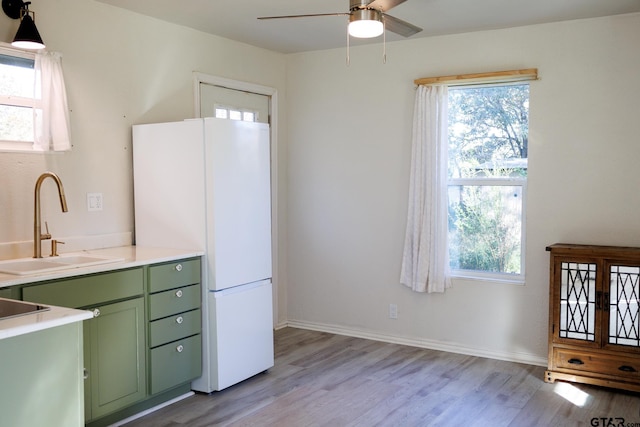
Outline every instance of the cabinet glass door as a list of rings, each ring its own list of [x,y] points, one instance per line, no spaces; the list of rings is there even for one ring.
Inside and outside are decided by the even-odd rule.
[[[608,294],[605,294],[605,300],[609,303],[603,308],[609,311],[608,344],[635,347],[640,347],[640,313],[638,301],[640,294],[640,266],[629,266],[612,264],[609,269],[610,277]]]
[[[566,262],[562,261],[560,265],[560,281],[561,279],[559,318],[559,337],[589,341],[596,341],[596,279],[597,263]]]

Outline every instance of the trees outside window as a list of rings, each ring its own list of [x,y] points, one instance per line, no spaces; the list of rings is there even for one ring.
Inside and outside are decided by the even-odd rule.
[[[454,274],[476,276],[524,277],[524,209],[526,189],[528,146],[529,84],[509,84],[484,86],[450,87],[448,104],[449,112],[448,191],[449,207],[448,218],[450,266]]]

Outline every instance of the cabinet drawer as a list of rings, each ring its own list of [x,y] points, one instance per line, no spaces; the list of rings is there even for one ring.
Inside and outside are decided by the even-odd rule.
[[[11,299],[12,297],[12,289],[10,288],[0,288],[0,297],[5,298]]]
[[[200,259],[183,260],[164,264],[150,266],[149,271],[149,289],[151,293],[179,287],[189,285],[200,283],[201,280]]]
[[[604,374],[609,375],[623,376],[627,378],[640,378],[640,357],[606,354],[601,354],[569,349],[553,349],[554,362],[557,368],[567,369]]]
[[[154,321],[150,323],[150,347],[156,347],[160,345],[186,337],[197,334],[201,332],[201,309],[194,310]]]
[[[201,335],[195,336],[171,343],[151,350],[151,394],[157,393],[175,386],[192,380],[201,376],[202,370],[202,351]]]
[[[150,320],[154,320],[200,307],[200,302],[201,296],[200,285],[192,285],[185,287],[171,290],[154,294],[150,296],[149,313]]]
[[[22,299],[28,301],[73,308],[86,307],[120,299],[124,299],[143,294],[143,268],[124,270],[51,282],[39,285],[24,287],[22,291]]]

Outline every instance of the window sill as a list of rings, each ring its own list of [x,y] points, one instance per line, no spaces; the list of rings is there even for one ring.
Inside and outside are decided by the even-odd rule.
[[[0,153],[5,153],[28,154],[61,154],[72,150],[65,150],[55,151],[51,150],[47,151],[39,149],[36,149],[31,146],[28,147],[30,148],[12,146],[10,145],[6,145],[0,144]]]
[[[514,285],[525,286],[525,277],[522,275],[507,276],[486,274],[475,272],[463,273],[465,272],[452,272],[450,277],[454,280],[462,280],[472,282],[478,282],[500,284]]]

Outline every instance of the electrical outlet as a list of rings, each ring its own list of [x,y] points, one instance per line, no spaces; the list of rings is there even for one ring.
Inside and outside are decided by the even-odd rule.
[[[397,304],[389,304],[389,318],[392,319],[397,319],[398,317],[398,309]]]
[[[103,197],[102,193],[87,193],[87,209],[89,212],[96,211],[102,211],[103,209]]]

